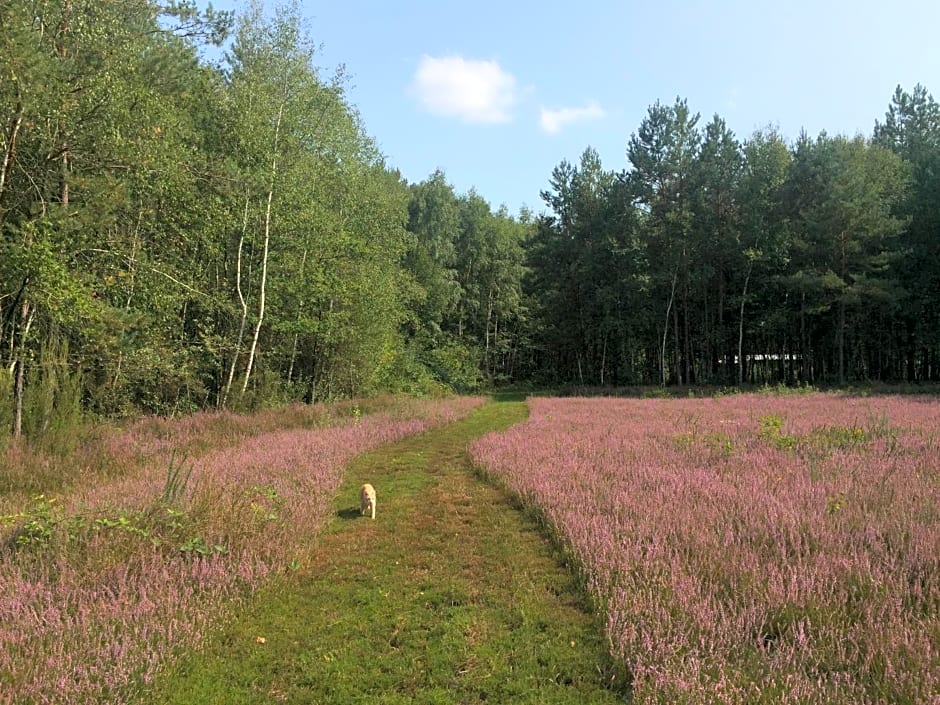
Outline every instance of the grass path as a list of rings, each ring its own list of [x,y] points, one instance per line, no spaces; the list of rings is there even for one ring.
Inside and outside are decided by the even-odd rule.
[[[524,403],[501,402],[486,404],[464,421],[389,445],[357,458],[348,469],[346,481],[336,499],[334,517],[297,571],[256,595],[245,607],[241,616],[213,637],[204,652],[184,661],[149,695],[154,703],[216,704],[413,703],[622,703],[625,696],[605,687],[612,671],[599,623],[588,611],[583,592],[552,546],[525,515],[512,507],[506,494],[475,476],[466,453],[468,441],[486,432],[504,428],[526,417]],[[358,516],[358,487],[367,480],[378,488],[377,520]]]

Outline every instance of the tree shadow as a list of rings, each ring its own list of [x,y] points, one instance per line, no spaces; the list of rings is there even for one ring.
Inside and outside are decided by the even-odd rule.
[[[362,516],[360,508],[361,507],[355,506],[341,509],[337,512],[337,516],[341,519],[346,520],[354,520],[359,518]]]

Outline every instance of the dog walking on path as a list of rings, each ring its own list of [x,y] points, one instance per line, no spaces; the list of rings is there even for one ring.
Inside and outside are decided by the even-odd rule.
[[[374,487],[368,483],[362,485],[360,492],[360,502],[361,514],[365,515],[371,513],[371,517],[374,521],[376,510],[376,493]]]

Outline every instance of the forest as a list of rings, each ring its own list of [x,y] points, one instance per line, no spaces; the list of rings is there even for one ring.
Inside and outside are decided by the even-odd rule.
[[[411,184],[383,156],[348,94],[343,70],[327,75],[317,67],[317,49],[296,4],[267,14],[257,2],[239,16],[200,9],[190,0],[0,0],[0,436],[32,436],[81,418],[183,413],[208,408],[246,409],[391,392],[428,395],[514,385],[816,385],[876,381],[940,381],[940,108],[924,86],[898,87],[870,136],[800,135],[790,142],[771,127],[739,139],[718,114],[706,123],[682,98],[653,104],[624,144],[625,163],[610,170],[589,146],[576,165],[562,160],[546,179],[541,212],[496,209],[473,190],[458,195],[441,170]]]

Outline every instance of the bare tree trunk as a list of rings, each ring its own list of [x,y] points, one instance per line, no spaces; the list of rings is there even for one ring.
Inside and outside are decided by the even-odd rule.
[[[247,302],[242,290],[242,259],[244,242],[247,229],[250,198],[250,190],[246,189],[242,228],[239,238],[236,265],[236,289],[242,311],[237,339],[230,366],[226,383],[219,404],[220,408],[225,408],[233,381],[236,367],[244,335],[248,310]]]
[[[846,307],[844,298],[840,298],[838,316],[837,346],[838,350],[838,377],[840,386],[845,383],[845,338],[846,316]]]
[[[9,343],[5,345],[7,349],[7,354],[5,363],[8,367],[12,376],[15,367],[16,353],[16,316],[30,279],[27,275],[21,284],[12,302],[9,307]],[[7,324],[6,319],[0,319],[4,329],[7,328]]]
[[[738,362],[738,386],[743,385],[744,373],[743,338],[744,320],[744,314],[747,292],[753,264],[749,263],[744,284],[740,308],[737,352]]]
[[[273,154],[270,178],[265,215],[263,255],[262,260],[262,269],[259,296],[259,307],[258,318],[254,328],[253,338],[242,387],[242,394],[246,391],[257,352],[258,342],[265,311],[266,284],[271,224],[271,213],[274,189],[277,173],[277,163],[280,129],[284,107],[283,101],[279,108],[275,126]]]
[[[661,379],[662,386],[666,387],[667,379],[665,357],[669,326],[669,317],[673,304],[678,272],[678,268],[674,272],[670,298],[667,307],[664,324],[664,331],[661,352]]]
[[[295,331],[293,339],[291,355],[287,379],[290,384],[292,381],[292,377],[298,348],[299,336],[299,332]],[[307,254],[306,247],[303,252],[300,272],[301,282],[303,279]],[[301,298],[298,305],[296,320],[299,323],[302,313],[304,304],[304,300]]]
[[[504,367],[505,363],[505,356],[500,356],[499,351],[498,337],[499,331],[499,315],[498,311],[494,318],[493,344],[494,352],[494,357],[496,357],[496,363],[494,366]]]
[[[63,138],[58,151],[60,162],[60,203],[63,208],[68,208],[70,198],[68,173],[69,169],[69,143],[66,133],[64,122],[60,116],[56,127]],[[56,51],[60,58],[64,60],[68,57],[68,51],[64,43],[64,37],[70,30],[70,22],[72,6],[71,0],[64,0],[62,20],[56,34]]]
[[[493,307],[492,298],[492,290],[488,291],[487,304],[487,310],[485,324],[485,338],[484,361],[484,368],[488,379],[490,376],[490,327],[492,316]]]
[[[19,438],[22,434],[23,405],[24,399],[25,385],[26,343],[34,317],[34,312],[28,300],[24,300],[21,309],[21,318],[24,322],[23,330],[20,336],[18,353],[16,361],[16,373],[14,405],[15,405],[14,417],[13,436]]]
[[[17,98],[14,112],[4,136],[4,143],[3,160],[0,166],[0,227],[3,223],[5,212],[3,208],[4,197],[11,177],[16,149],[16,142],[22,122],[23,107],[18,84],[14,76],[13,82],[17,92]]]
[[[683,335],[684,371],[685,373],[684,378],[687,384],[691,384],[693,380],[692,355],[691,332],[690,296],[689,273],[686,269],[683,293]]]
[[[130,266],[129,289],[128,295],[125,302],[124,310],[129,312],[135,290],[136,284],[137,256],[139,245],[140,228],[142,223],[143,211],[139,209],[137,222],[135,226],[131,255],[129,261]],[[117,362],[111,384],[112,389],[116,389],[119,382],[123,364],[123,349],[118,354]]]
[[[68,176],[69,154],[69,146],[67,141],[62,143],[60,150],[61,166],[60,174],[61,178],[60,204],[63,208],[67,208],[69,204],[69,185]]]
[[[845,294],[843,291],[840,295],[838,317],[837,343],[838,351],[838,377],[840,386],[845,383],[845,337],[846,315]],[[847,277],[847,246],[848,236],[845,230],[839,236],[839,240],[841,247],[841,262],[840,277],[844,283]]]
[[[677,384],[681,386],[683,384],[682,367],[682,361],[679,330],[679,321],[678,316],[679,306],[674,304],[673,309],[674,348],[675,361],[675,372],[677,380]]]

